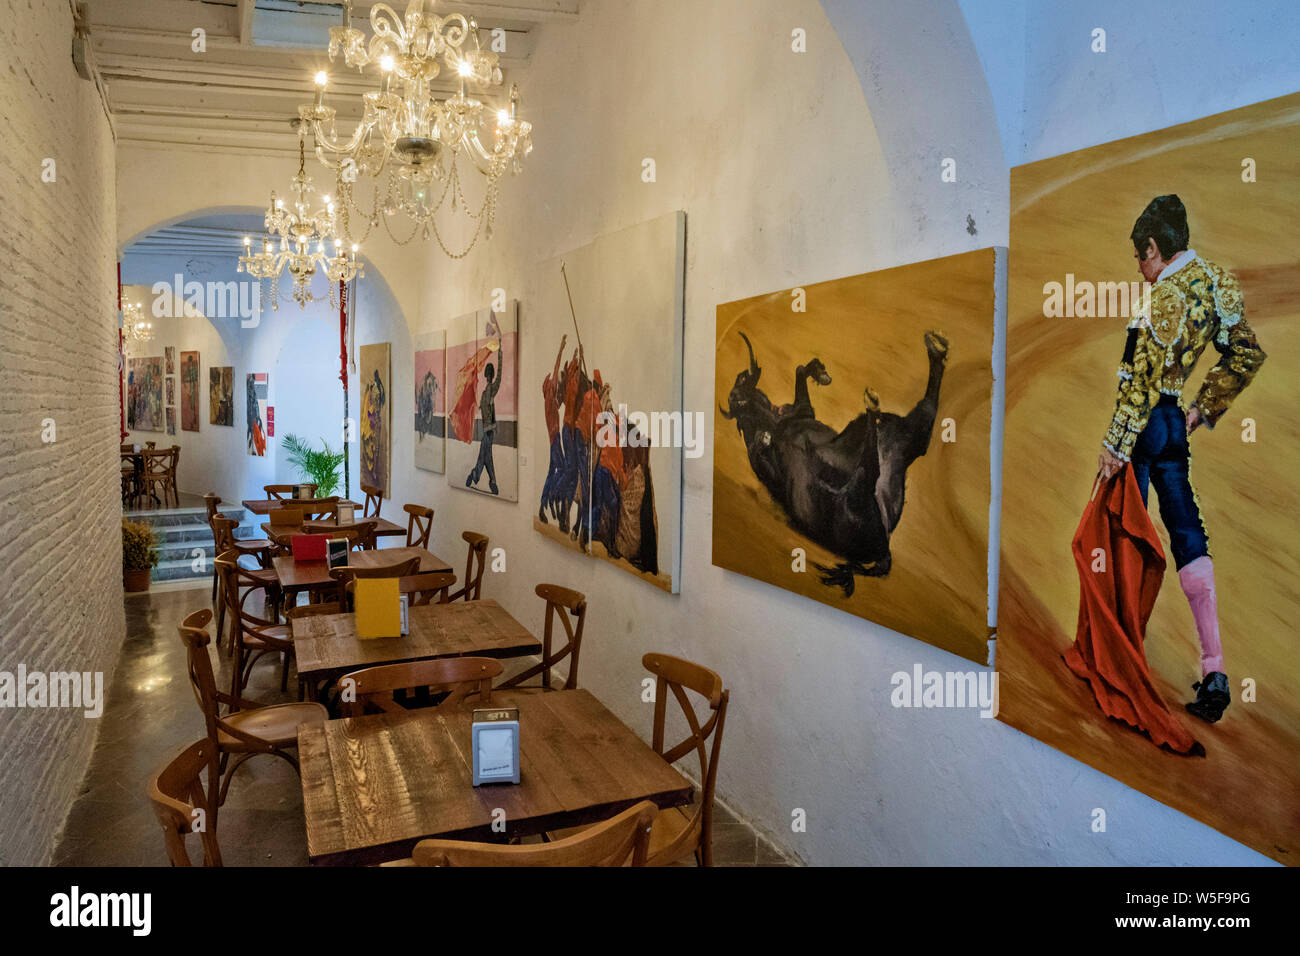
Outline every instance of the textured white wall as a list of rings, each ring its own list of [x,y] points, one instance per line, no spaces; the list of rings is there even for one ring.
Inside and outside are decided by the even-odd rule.
[[[0,670],[103,672],[107,689],[125,631],[120,570],[115,222],[111,131],[96,86],[77,77],[71,60],[72,18],[67,0],[37,0],[8,6],[0,25],[0,143],[0,203],[5,227],[0,239],[7,266],[0,274],[0,376],[5,383],[0,410],[0,563],[4,570],[0,607]],[[0,710],[0,864],[41,864],[49,859],[60,824],[79,790],[98,727],[78,710]],[[57,441],[41,443],[42,419],[54,418]],[[56,182],[42,182],[42,162],[54,158]]]

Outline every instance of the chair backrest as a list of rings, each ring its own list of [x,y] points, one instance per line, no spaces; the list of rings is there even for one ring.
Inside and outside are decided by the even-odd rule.
[[[173,454],[171,449],[151,450],[144,455],[146,475],[151,478],[165,478],[171,474],[171,463]]]
[[[337,601],[345,608],[350,610],[352,605],[353,582],[359,578],[401,578],[419,573],[421,558],[417,556],[389,565],[374,567],[363,567],[343,566],[330,569],[329,574],[338,584],[338,592]]]
[[[450,600],[457,600],[463,597],[467,601],[479,600],[486,560],[486,554],[489,541],[487,536],[471,531],[464,531],[461,536],[468,544],[467,561],[464,586],[450,596]]]
[[[242,741],[244,748],[272,752],[276,749],[271,743],[239,729],[225,720],[220,708],[226,706],[228,714],[243,709],[252,709],[260,706],[234,693],[226,693],[218,690],[208,648],[209,638],[206,627],[212,616],[211,611],[205,608],[187,616],[178,629],[187,654],[187,671],[194,692],[204,716],[209,744],[216,748],[220,732]],[[228,552],[217,559],[218,572],[222,579],[228,615],[232,617],[232,628],[241,627],[238,597],[230,592],[237,591],[235,554]],[[232,683],[235,688],[240,687],[240,672],[236,665]],[[236,641],[240,632],[235,630]]]
[[[621,866],[630,861],[632,867],[645,864],[652,825],[658,810],[651,801],[642,801],[612,818],[584,829],[575,835],[549,843],[522,845],[507,845],[444,840],[423,840],[414,847],[413,858],[417,866],[501,867],[564,866],[576,867],[603,866]]]
[[[120,451],[124,453],[132,453],[136,450],[134,444],[122,443],[120,445]]]
[[[170,449],[170,458],[168,468],[169,468],[170,476],[174,479],[176,475],[181,449],[179,445],[173,445]]]
[[[434,510],[424,506],[412,504],[405,504],[402,509],[409,515],[406,546],[428,549]]]
[[[448,603],[450,589],[456,582],[456,575],[452,572],[430,572],[421,574],[414,574],[402,577],[399,582],[400,593],[411,595],[410,606],[421,606],[431,604],[434,596],[438,595],[438,603]]]
[[[213,532],[215,544],[215,553],[219,555],[234,548],[234,529],[239,523],[233,519],[227,518],[215,513],[209,520]]]
[[[383,492],[380,488],[362,483],[360,487],[365,495],[365,501],[363,511],[363,517],[379,517],[383,499]]]
[[[207,521],[210,525],[218,513],[217,509],[221,503],[222,499],[213,492],[209,492],[204,495]]]
[[[587,608],[586,596],[580,592],[557,585],[544,583],[536,586],[535,593],[546,601],[542,659],[539,663],[514,676],[499,686],[503,688],[516,686],[540,673],[543,687],[549,689],[551,685],[551,669],[567,656],[571,657],[564,689],[576,689],[579,658]],[[553,647],[554,622],[558,617],[568,639],[564,647],[557,650]]]
[[[699,758],[701,795],[689,823],[679,836],[658,853],[658,858],[667,861],[677,860],[687,851],[701,851],[707,863],[711,855],[713,803],[720,749],[729,697],[717,672],[692,662],[665,654],[648,653],[643,656],[643,665],[656,676],[655,701],[652,747],[670,765],[694,750]],[[665,746],[666,709],[669,692],[677,700],[691,732],[684,740],[672,747]],[[685,690],[704,696],[711,714],[702,725]],[[712,749],[705,747],[711,735]]]
[[[186,847],[186,835],[199,832],[203,850],[204,865],[214,867],[223,865],[216,837],[217,813],[211,802],[201,777],[206,768],[211,775],[217,768],[216,747],[206,738],[190,745],[162,766],[149,780],[147,791],[156,816],[163,829],[167,853],[172,866],[187,867],[193,866]]]
[[[272,484],[264,486],[264,491],[268,499],[281,500],[291,499],[296,486],[293,484]],[[312,497],[314,498],[318,488],[318,484],[305,482],[300,484],[310,488]]]
[[[206,608],[187,615],[180,626],[179,633],[187,655],[187,671],[191,686],[204,717],[207,733],[207,742],[216,746],[220,706],[227,695],[218,690],[210,656],[208,651],[209,637],[206,628],[212,617],[212,611]]]
[[[436,706],[435,710],[453,710],[459,708],[467,698],[477,696],[476,704],[485,706],[491,703],[492,679],[502,673],[503,667],[498,659],[478,657],[452,657],[378,666],[356,671],[342,677],[337,684],[341,709],[344,716],[360,716],[370,711],[404,713],[407,709],[393,699],[393,692],[401,690],[428,689],[430,693],[448,692],[448,696]]]

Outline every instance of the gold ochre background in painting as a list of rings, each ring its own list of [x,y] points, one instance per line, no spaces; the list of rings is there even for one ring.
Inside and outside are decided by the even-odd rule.
[[[987,661],[987,563],[990,490],[990,414],[997,250],[987,249],[803,287],[805,312],[794,311],[795,291],[790,289],[718,306],[714,421],[713,563],[874,621],[982,664]],[[935,331],[947,339],[948,349],[928,450],[907,468],[904,508],[889,541],[892,563],[887,577],[857,576],[852,596],[822,582],[816,565],[834,566],[844,560],[791,527],[784,511],[754,474],[737,424],[723,415],[739,372],[748,367],[748,353],[741,332],[750,338],[761,373],[757,386],[776,407],[793,402],[795,369],[820,357],[831,380],[828,386],[809,381],[809,395],[818,420],[839,431],[864,412],[864,389],[872,389],[883,412],[906,416],[926,393],[930,370],[925,333]],[[806,549],[807,570],[794,570],[794,548]]]
[[[1300,851],[1300,663],[1295,637],[1300,611],[1295,572],[1300,563],[1300,420],[1296,413],[1295,371],[1300,367],[1300,224],[1300,95],[1291,96],[1013,169],[1005,448],[997,666],[1002,720],[1281,861],[1294,862]],[[1176,192],[1187,208],[1191,250],[1235,273],[1243,290],[1246,317],[1268,357],[1259,373],[1216,425],[1191,435],[1191,480],[1199,500],[1214,562],[1223,649],[1233,700],[1221,721],[1208,726],[1183,710],[1201,673],[1195,626],[1173,566],[1154,488],[1148,506],[1170,562],[1146,633],[1145,652],[1156,685],[1171,711],[1204,743],[1206,757],[1182,757],[1161,750],[1127,726],[1103,717],[1086,683],[1068,672],[1059,657],[1074,638],[1080,592],[1069,544],[1090,493],[1104,433],[1112,415],[1127,318],[1045,318],[1045,282],[1141,280],[1128,233],[1152,197]],[[1205,372],[1220,358],[1211,346],[1190,376],[1183,402],[1192,402]],[[1242,700],[1243,678],[1255,682],[1256,702]]]

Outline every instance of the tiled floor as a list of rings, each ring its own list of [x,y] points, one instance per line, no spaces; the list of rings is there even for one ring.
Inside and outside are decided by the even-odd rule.
[[[162,835],[145,795],[146,780],[168,759],[204,734],[203,722],[185,672],[185,655],[176,628],[186,614],[209,605],[210,592],[207,588],[153,592],[126,598],[127,636],[109,694],[92,762],[55,854],[55,864],[98,866],[166,866]],[[225,865],[297,866],[307,864],[300,786],[291,766],[278,759],[255,758],[239,769],[220,815],[218,837]],[[788,865],[787,861],[752,829],[719,806],[714,829],[715,865]],[[270,703],[294,699],[296,680],[290,673],[288,694],[279,691],[279,668],[268,662],[257,664],[247,693],[250,698]],[[227,657],[214,654],[220,687],[229,684]],[[200,855],[197,844],[191,850],[195,859]]]

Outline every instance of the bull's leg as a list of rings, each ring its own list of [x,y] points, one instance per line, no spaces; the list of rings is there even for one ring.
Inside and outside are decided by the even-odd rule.
[[[891,533],[900,520],[905,501],[905,478],[908,467],[928,450],[937,413],[939,393],[948,354],[948,343],[941,333],[926,332],[925,343],[930,365],[926,392],[912,410],[902,418],[892,415],[882,416],[880,432],[880,472],[876,490],[876,497],[887,533]]]
[[[925,393],[913,410],[904,417],[901,435],[901,449],[883,449],[887,455],[896,452],[902,455],[904,467],[925,453],[928,448],[937,411],[940,388],[945,369],[948,352],[948,341],[941,333],[930,331],[925,334],[924,340],[929,360],[929,374]]]
[[[819,385],[824,386],[831,384],[831,378],[819,358],[813,358],[808,364],[795,367],[795,385],[794,400],[790,409],[791,413],[815,417],[815,412],[811,401],[807,382],[809,378],[814,379]]]

